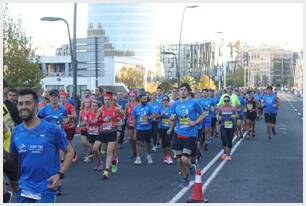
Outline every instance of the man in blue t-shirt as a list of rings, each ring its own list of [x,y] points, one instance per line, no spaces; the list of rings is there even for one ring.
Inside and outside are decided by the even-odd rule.
[[[23,123],[19,125],[13,130],[12,135],[10,149],[10,154],[18,158],[20,171],[19,186],[17,193],[17,203],[55,203],[56,190],[60,185],[65,173],[69,168],[74,152],[74,151],[71,145],[67,140],[64,133],[57,126],[39,118],[36,115],[38,107],[38,97],[35,91],[31,89],[23,89],[19,91],[18,100],[18,110]],[[65,158],[61,168],[60,166],[60,160],[59,151],[61,150],[65,152]]]
[[[276,119],[277,113],[280,102],[279,98],[274,94],[273,95],[272,86],[268,86],[267,89],[267,94],[263,96],[262,101],[262,106],[264,110],[265,121],[267,125],[267,127],[268,139],[271,140],[271,134],[272,132],[275,137],[276,133],[275,131]]]
[[[152,164],[153,162],[151,154],[152,149],[151,145],[152,129],[152,125],[151,121],[154,116],[153,114],[152,107],[148,104],[147,103],[148,98],[146,94],[143,94],[139,95],[140,104],[139,104],[134,108],[132,112],[132,116],[134,117],[134,125],[137,125],[136,126],[135,130],[137,143],[136,144],[136,155],[137,155],[136,159],[134,163],[135,165],[139,165],[142,164],[141,157],[140,159],[140,154],[142,145],[146,142],[147,150],[147,158],[148,164]]]
[[[157,144],[159,141],[158,129],[159,119],[155,118],[153,118],[151,124],[152,122],[152,134],[153,144],[152,151],[155,152],[156,152],[157,148]],[[161,105],[161,102],[158,102],[157,99],[157,93],[154,92],[152,95],[151,100],[149,104],[152,108],[152,113],[154,114],[158,114],[158,111]]]
[[[183,178],[182,183],[177,187],[182,188],[189,184],[189,169],[191,165],[191,154],[196,152],[196,147],[197,135],[198,129],[198,125],[205,117],[205,113],[200,105],[196,100],[189,98],[189,94],[191,90],[190,86],[186,83],[183,83],[180,87],[180,100],[177,100],[172,106],[172,113],[171,120],[176,122],[175,132],[176,134],[174,138],[173,147],[176,153],[178,166],[179,169]]]

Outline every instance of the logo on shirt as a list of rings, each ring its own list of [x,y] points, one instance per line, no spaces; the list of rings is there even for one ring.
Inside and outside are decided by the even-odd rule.
[[[23,153],[27,152],[27,148],[25,144],[23,144],[19,147],[18,151],[19,153]]]
[[[43,145],[30,145],[29,147],[29,151],[31,151],[31,153],[41,153],[43,150]]]

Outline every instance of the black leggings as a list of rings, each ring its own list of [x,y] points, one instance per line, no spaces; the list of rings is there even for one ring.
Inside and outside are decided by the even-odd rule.
[[[224,128],[222,125],[221,130],[221,138],[222,144],[225,148],[226,145],[228,148],[232,148],[232,143],[234,135],[234,128]]]
[[[170,135],[167,134],[167,130],[169,129],[159,129],[159,134],[162,141],[162,146],[164,149],[171,146],[171,141],[173,134],[173,130]]]
[[[156,145],[157,144],[157,140],[158,126],[159,122],[155,121],[152,121],[152,131],[153,145]]]

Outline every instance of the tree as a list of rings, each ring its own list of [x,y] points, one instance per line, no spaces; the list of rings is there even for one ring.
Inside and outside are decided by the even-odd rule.
[[[116,80],[117,82],[121,82],[128,86],[130,88],[143,88],[144,86],[144,74],[145,72],[144,68],[132,66],[128,67],[123,66],[119,71],[117,75]]]
[[[171,90],[174,85],[173,83],[172,85],[172,82],[167,80],[163,80],[159,85],[162,89],[163,88],[164,91],[167,92]]]
[[[216,89],[216,86],[214,82],[211,78],[208,78],[210,77],[206,75],[202,77],[199,82],[199,88],[203,89],[207,88],[205,89]]]
[[[236,69],[236,71],[227,70],[226,79],[226,85],[230,86],[239,87],[243,86],[244,82],[244,70],[242,66],[240,65],[238,65],[238,69]]]
[[[3,52],[4,74],[4,78],[8,83],[10,87],[17,88],[28,87],[36,89],[40,88],[40,82],[42,78],[42,74],[38,64],[31,62],[30,55],[32,50],[31,47],[31,38],[26,35],[22,28],[22,22],[19,17],[17,24],[9,15],[7,5],[4,10],[3,31]],[[36,58],[36,62],[38,62],[38,58]]]
[[[190,87],[194,90],[197,85],[196,86],[196,81],[194,77],[190,76],[183,76],[185,77],[181,78],[181,83],[188,83]]]

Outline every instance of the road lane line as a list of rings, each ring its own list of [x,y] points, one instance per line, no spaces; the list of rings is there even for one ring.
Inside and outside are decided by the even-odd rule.
[[[208,187],[218,174],[221,170],[224,165],[226,164],[227,160],[223,161],[219,164],[219,165],[213,172],[206,181],[203,185],[202,188],[203,193],[205,193],[205,191],[206,191]],[[242,141],[242,139],[240,139],[235,145],[232,150],[232,154],[234,153],[236,149],[240,144]]]
[[[188,186],[181,189],[168,203],[174,203],[181,199],[182,196],[193,186],[194,182],[194,180],[193,180],[191,181],[190,181]],[[201,170],[201,178],[215,163],[216,162],[217,162],[222,154],[224,150],[220,150],[216,156]],[[233,143],[237,138],[237,137],[233,139]],[[235,145],[239,143],[237,141],[237,143]],[[240,139],[239,141],[241,141]]]

